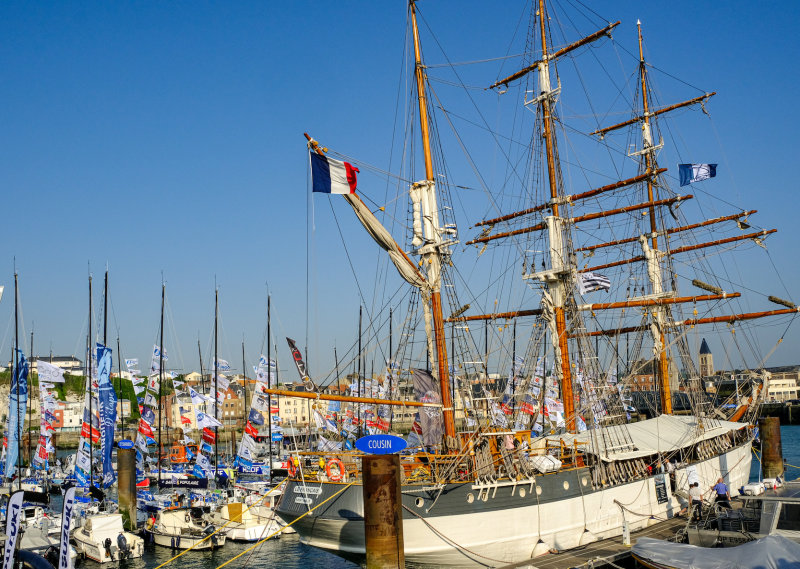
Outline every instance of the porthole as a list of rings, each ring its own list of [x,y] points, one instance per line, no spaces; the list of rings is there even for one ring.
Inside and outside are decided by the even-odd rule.
[[[583,486],[587,486],[588,484],[588,477],[582,477],[581,481]]]
[[[564,490],[568,490],[569,488],[569,482],[565,480],[563,483],[563,486]]]
[[[468,493],[467,496],[467,502],[471,504],[472,503],[473,503],[475,498],[473,494],[472,493]]]
[[[538,486],[536,488],[536,492],[537,496],[541,495],[542,493],[542,488]]]
[[[424,501],[422,498],[418,497],[415,501],[415,505],[419,508],[420,508],[424,505]]]
[[[526,492],[525,488],[520,488],[519,492],[519,496],[522,498],[524,498],[526,496]]]
[[[482,500],[483,502],[487,502],[489,497],[489,493],[488,491],[483,493]]]

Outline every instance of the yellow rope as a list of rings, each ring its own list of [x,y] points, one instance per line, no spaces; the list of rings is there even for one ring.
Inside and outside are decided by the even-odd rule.
[[[350,482],[346,486],[312,508],[279,530],[261,540],[234,557],[217,567],[216,569],[220,569],[225,566],[234,561],[243,555],[249,552],[285,529],[285,528],[290,526],[340,494],[356,482]]]
[[[160,569],[188,552],[218,533],[227,526],[236,520],[231,519],[223,525],[218,528],[213,532],[187,549],[163,563],[157,566],[155,569]],[[275,490],[281,486],[288,478],[288,476],[271,489],[258,500],[250,506],[239,515],[238,519],[241,520],[244,513],[245,513],[260,503]]]

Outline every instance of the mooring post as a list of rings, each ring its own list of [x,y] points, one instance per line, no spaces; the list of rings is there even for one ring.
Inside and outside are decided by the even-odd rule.
[[[761,466],[763,478],[775,478],[779,477],[783,478],[784,472],[780,425],[780,421],[779,417],[767,417],[759,419],[759,429],[762,446]]]
[[[401,569],[405,567],[404,556],[402,516],[402,499],[400,479],[400,457],[396,454],[363,455],[362,463],[366,565],[366,569]]]
[[[118,490],[119,506],[123,519],[123,526],[126,531],[135,531],[137,520],[136,483],[135,449],[131,448],[118,448],[117,454],[118,472]]]

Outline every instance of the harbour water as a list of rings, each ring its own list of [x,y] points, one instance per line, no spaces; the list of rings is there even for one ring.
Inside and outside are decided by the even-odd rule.
[[[297,569],[315,567],[329,569],[357,568],[358,564],[335,555],[302,544],[296,534],[290,534],[261,544],[228,565],[232,569],[246,567]],[[182,569],[214,569],[253,546],[253,544],[228,542],[222,549],[211,552],[189,552],[166,567],[178,567]],[[783,453],[787,464],[786,476],[790,479],[800,478],[800,425],[781,427]],[[122,562],[127,569],[152,569],[170,560],[178,552],[148,544],[143,558]],[[751,480],[758,480],[760,465],[754,456],[751,472]],[[80,568],[99,569],[101,565],[89,560],[80,561]]]

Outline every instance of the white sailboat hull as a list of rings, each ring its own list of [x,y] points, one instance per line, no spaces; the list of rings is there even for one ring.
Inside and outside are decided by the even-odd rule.
[[[462,514],[431,516],[420,511],[418,515],[404,518],[403,527],[405,558],[408,562],[445,565],[470,565],[497,566],[522,560],[545,553],[551,549],[568,550],[595,541],[621,535],[623,521],[627,521],[631,531],[639,530],[676,515],[682,506],[679,499],[672,494],[668,478],[666,482],[667,499],[660,504],[656,496],[656,476],[593,491],[587,474],[574,478],[576,484],[581,477],[585,482],[580,495],[538,504],[534,486],[520,483],[512,490],[521,502],[529,501],[531,505],[475,511],[465,507]],[[332,551],[360,555],[364,554],[363,521],[317,517],[312,514],[294,525],[303,543]],[[748,481],[751,461],[751,446],[748,442],[713,458],[693,464],[691,468],[698,476],[701,488],[708,488],[723,474],[733,492]],[[490,508],[492,499],[510,491],[507,485],[494,491],[484,490],[485,502],[478,488],[471,494]],[[688,468],[676,471],[676,488],[688,490]],[[439,497],[439,508],[447,501],[446,493]],[[308,518],[313,518],[309,523],[301,523]]]

